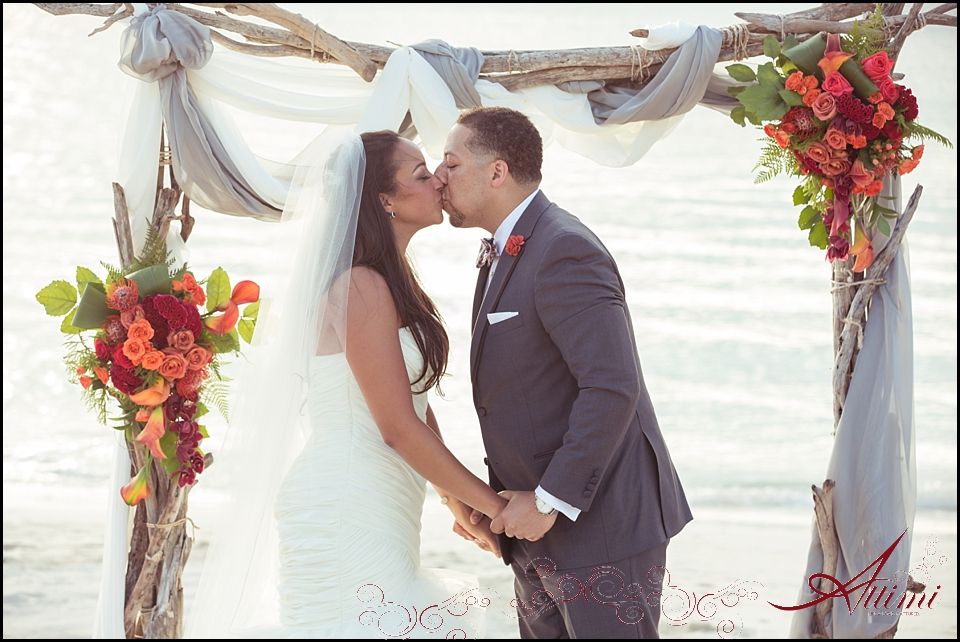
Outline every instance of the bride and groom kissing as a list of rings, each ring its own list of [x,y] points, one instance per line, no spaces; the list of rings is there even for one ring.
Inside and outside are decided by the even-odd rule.
[[[442,164],[431,174],[417,145],[389,131],[363,133],[357,141],[359,161],[355,224],[342,235],[352,243],[343,295],[329,307],[343,311],[343,327],[331,329],[324,319],[310,365],[306,403],[312,432],[277,488],[273,506],[279,549],[277,589],[284,634],[308,637],[436,637],[437,631],[414,612],[397,630],[385,631],[382,616],[396,600],[425,609],[477,583],[455,571],[420,567],[420,520],[428,480],[453,514],[455,531],[512,566],[521,638],[589,637],[613,638],[656,637],[667,544],[692,517],[645,386],[623,282],[613,258],[595,234],[578,219],[550,201],[540,189],[543,140],[525,115],[505,108],[482,108],[463,113],[447,138]],[[444,209],[453,227],[485,229],[473,302],[470,368],[474,403],[486,452],[487,482],[476,477],[446,447],[426,393],[440,383],[446,369],[449,344],[440,315],[406,260],[407,245],[417,231],[442,222]]]

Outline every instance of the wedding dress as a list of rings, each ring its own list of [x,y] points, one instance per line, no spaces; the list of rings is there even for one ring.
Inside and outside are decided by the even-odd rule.
[[[313,356],[307,401],[310,423],[316,426],[280,487],[275,507],[279,547],[279,611],[283,637],[388,637],[437,638],[482,636],[483,601],[475,578],[447,569],[425,569],[420,566],[421,517],[427,481],[385,443],[342,351],[333,355]],[[419,376],[424,361],[411,332],[404,327],[399,333],[405,363],[411,382],[415,410],[421,421],[426,419],[427,393],[418,393],[413,383]]]

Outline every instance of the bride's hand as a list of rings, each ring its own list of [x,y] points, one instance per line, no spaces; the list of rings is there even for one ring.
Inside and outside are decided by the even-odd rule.
[[[482,514],[461,502],[457,501],[455,506],[451,504],[450,509],[456,519],[452,530],[466,540],[476,543],[482,549],[494,554],[498,558],[502,558],[497,537],[490,529],[491,520]],[[480,519],[474,521],[472,513],[480,515]]]

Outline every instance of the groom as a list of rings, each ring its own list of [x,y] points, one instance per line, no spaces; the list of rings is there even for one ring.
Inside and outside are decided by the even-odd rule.
[[[571,637],[656,638],[660,612],[660,597],[667,544],[692,517],[645,387],[623,285],[616,264],[604,245],[581,221],[553,203],[541,191],[542,140],[535,126],[521,113],[503,108],[483,108],[463,114],[449,135],[437,175],[444,184],[444,206],[454,227],[481,227],[493,236],[482,243],[472,317],[471,375],[491,486],[510,501],[489,527],[498,537],[501,554],[514,571],[521,635],[525,638]],[[457,525],[458,532],[477,529],[477,525]]]

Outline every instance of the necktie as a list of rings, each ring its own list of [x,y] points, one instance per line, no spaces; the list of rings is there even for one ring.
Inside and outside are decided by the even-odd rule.
[[[498,256],[499,255],[493,238],[485,239],[487,238],[481,240],[481,247],[476,264],[477,268],[481,268],[485,266],[489,267]]]

